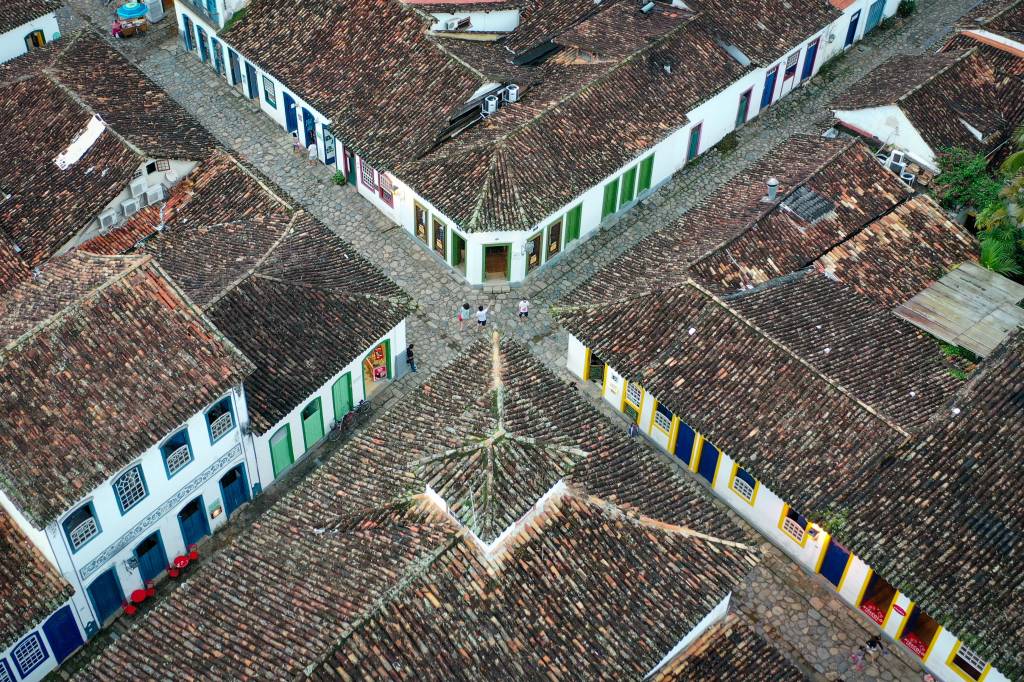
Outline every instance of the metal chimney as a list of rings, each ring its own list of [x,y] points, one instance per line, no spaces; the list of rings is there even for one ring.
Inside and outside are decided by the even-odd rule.
[[[767,201],[771,202],[775,201],[777,197],[778,191],[779,182],[777,178],[772,177],[767,180]]]

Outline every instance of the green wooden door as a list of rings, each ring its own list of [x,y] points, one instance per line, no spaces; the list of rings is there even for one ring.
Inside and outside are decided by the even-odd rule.
[[[350,373],[346,373],[335,382],[332,388],[332,397],[334,409],[334,420],[339,421],[352,409],[352,396],[351,377]]]
[[[465,270],[466,250],[466,240],[453,230],[451,232],[451,264],[455,267]]]
[[[273,471],[276,478],[294,462],[294,458],[290,433],[290,425],[285,425],[274,434],[271,438],[270,443]]]
[[[320,398],[316,398],[303,409],[301,415],[305,449],[307,450],[322,438],[324,434],[324,425]]]
[[[631,202],[634,198],[635,194],[637,167],[635,166],[624,172],[621,179],[621,192],[619,204],[620,207]]]
[[[567,244],[579,238],[581,227],[581,219],[582,205],[577,205],[568,212],[566,216],[566,242]]]
[[[619,186],[619,179],[614,179],[605,186],[604,190],[602,212],[602,219],[616,212]]]
[[[641,193],[651,188],[652,178],[653,172],[654,154],[652,154],[641,161],[640,165],[639,178],[638,193]]]

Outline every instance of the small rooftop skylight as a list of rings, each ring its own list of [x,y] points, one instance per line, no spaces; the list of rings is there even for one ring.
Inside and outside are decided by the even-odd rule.
[[[791,195],[783,201],[782,206],[795,214],[806,222],[813,223],[835,210],[835,204],[806,186],[801,185],[794,190]]]

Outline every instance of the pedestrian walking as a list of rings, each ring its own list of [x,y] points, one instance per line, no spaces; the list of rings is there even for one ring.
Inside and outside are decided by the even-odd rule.
[[[311,165],[315,164],[318,158],[317,148],[315,142],[311,142],[307,148],[307,153],[308,163]]]
[[[417,370],[415,361],[414,356],[414,344],[408,344],[406,352],[406,357],[407,363],[411,371],[415,373]]]
[[[639,428],[636,422],[631,422],[628,428],[627,433],[630,438],[634,438],[639,432]]]
[[[292,139],[293,153],[300,157],[304,149],[298,136],[297,132],[291,132]]]
[[[471,319],[472,311],[469,304],[464,302],[461,307],[457,312],[457,316],[460,326],[460,334],[464,329],[464,325],[467,320]]]
[[[481,329],[485,327],[487,323],[488,319],[489,306],[487,307],[480,305],[476,314],[478,325]]]
[[[528,299],[524,298],[519,301],[518,308],[518,317],[520,321],[528,319],[529,309],[529,304]]]

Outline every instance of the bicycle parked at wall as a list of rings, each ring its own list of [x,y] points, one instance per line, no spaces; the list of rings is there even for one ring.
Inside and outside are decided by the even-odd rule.
[[[343,434],[346,434],[363,425],[370,417],[372,410],[371,403],[365,399],[359,401],[355,408],[347,413],[342,419],[335,422],[328,437],[331,442],[336,441],[340,439]]]

